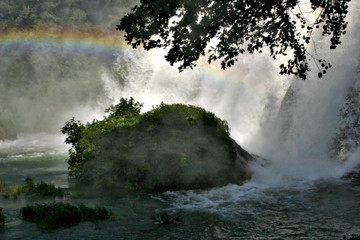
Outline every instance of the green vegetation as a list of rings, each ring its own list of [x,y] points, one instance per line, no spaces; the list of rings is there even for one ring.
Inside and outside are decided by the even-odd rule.
[[[5,224],[5,216],[2,211],[2,208],[0,208],[0,229],[3,228],[4,228]]]
[[[229,128],[226,122],[218,118],[212,113],[198,107],[180,104],[161,104],[150,111],[142,114],[140,112],[142,104],[135,102],[133,98],[127,99],[123,98],[117,106],[111,106],[107,111],[110,115],[101,121],[94,121],[85,125],[74,119],[69,120],[62,129],[62,133],[69,135],[64,142],[72,145],[68,160],[70,176],[74,176],[79,186],[90,186],[94,189],[124,192],[133,191],[141,191],[158,192],[170,190],[205,188],[224,185],[230,183],[241,183],[249,178],[249,174],[237,165],[237,145],[229,135]]]
[[[70,226],[80,222],[86,221],[90,221],[103,220],[108,218],[111,214],[107,209],[103,207],[99,207],[91,208],[86,206],[82,204],[77,207],[67,203],[57,202],[59,203],[50,203],[31,205],[21,208],[20,212],[23,218],[28,221],[36,223],[40,227],[44,229],[49,229]]]
[[[97,206],[93,208],[88,207],[83,204],[80,204],[78,207],[80,218],[81,221],[93,221],[106,219],[110,216],[113,214],[105,208],[103,207]]]
[[[0,183],[0,193],[3,198],[10,198],[11,196],[16,199],[16,198],[20,196],[22,192],[22,187],[18,185],[13,186],[9,186],[9,185],[2,181]]]
[[[0,182],[0,194],[1,194],[3,198],[10,198],[11,196],[16,199],[17,198],[22,194],[33,197],[38,198],[50,198],[63,197],[67,194],[61,188],[57,188],[52,184],[48,184],[42,181],[39,183],[35,184],[33,179],[28,177],[27,177],[23,186],[18,185],[12,186],[10,186],[4,183],[5,182]]]
[[[25,179],[26,183],[22,188],[22,192],[27,195],[38,197],[48,198],[63,197],[66,195],[64,191],[60,188],[56,188],[53,184],[48,184],[42,181],[39,183],[35,184],[33,180],[33,179],[29,177]]]

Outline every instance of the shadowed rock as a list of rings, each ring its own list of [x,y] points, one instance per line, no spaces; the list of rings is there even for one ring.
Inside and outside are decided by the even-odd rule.
[[[71,175],[75,176],[78,186],[89,186],[96,189],[124,192],[134,191],[153,192],[208,188],[226,185],[230,183],[241,184],[251,178],[251,172],[247,163],[254,158],[236,143],[230,136],[227,122],[218,118],[212,113],[198,107],[180,104],[163,104],[144,114],[139,113],[141,105],[131,100],[122,99],[119,105],[113,106],[109,109],[110,116],[102,121],[95,121],[85,126],[73,119],[66,124],[62,131],[69,136],[66,141],[73,144],[68,161]]]

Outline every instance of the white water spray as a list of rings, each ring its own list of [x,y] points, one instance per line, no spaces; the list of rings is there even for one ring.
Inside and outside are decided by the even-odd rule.
[[[197,105],[213,112],[220,117],[228,121],[231,128],[231,134],[239,144],[249,151],[270,159],[273,163],[265,169],[260,166],[254,165],[254,181],[261,182],[268,182],[271,178],[276,182],[292,179],[299,180],[316,180],[326,178],[339,177],[339,173],[346,173],[345,169],[350,170],[348,165],[329,160],[328,153],[329,142],[335,134],[338,122],[338,111],[345,98],[349,87],[354,85],[359,79],[359,61],[358,42],[360,38],[357,27],[360,22],[358,14],[360,7],[358,2],[353,1],[350,5],[349,10],[347,35],[343,36],[342,43],[336,50],[330,52],[327,48],[329,39],[324,39],[320,37],[317,41],[316,50],[320,55],[331,61],[333,68],[321,79],[317,79],[317,68],[315,64],[311,65],[312,70],[309,74],[308,80],[291,79],[278,75],[278,63],[266,56],[260,55],[243,55],[237,66],[222,72],[216,64],[210,65],[200,63],[198,68],[179,73],[176,67],[170,67],[163,59],[164,52],[157,50],[148,53],[131,51],[123,53],[119,56],[115,65],[126,80],[122,84],[118,84],[118,91],[108,91],[119,96],[110,96],[114,99],[121,97],[133,97],[137,100],[144,103],[144,111],[161,102],[171,103],[178,102]],[[293,89],[293,97],[288,106],[283,106],[283,99],[289,86]],[[356,152],[352,154],[351,166],[360,163],[360,158]],[[104,75],[104,80],[114,88],[115,81]],[[283,128],[286,121],[287,127],[286,132]]]
[[[341,45],[336,50],[329,53],[328,49],[323,49],[321,42],[328,39],[318,39],[317,52],[331,61],[333,66],[321,80],[317,78],[316,65],[312,66],[312,71],[305,82],[298,79],[292,79],[278,74],[279,63],[266,55],[243,55],[235,67],[222,71],[217,63],[210,65],[201,61],[196,69],[179,73],[176,67],[172,67],[163,59],[164,53],[161,49],[148,52],[138,50],[127,50],[118,54],[113,70],[117,72],[117,77],[104,70],[101,79],[93,80],[101,82],[106,96],[102,93],[93,97],[98,99],[98,103],[95,107],[83,103],[76,109],[69,110],[57,121],[63,123],[73,117],[83,122],[90,121],[95,118],[101,119],[104,110],[111,102],[115,103],[122,97],[134,97],[136,101],[144,102],[144,112],[162,102],[171,103],[178,102],[197,105],[215,113],[219,117],[228,121],[233,138],[248,151],[269,159],[274,163],[266,168],[254,164],[254,182],[266,182],[270,179],[280,179],[288,178],[313,180],[330,177],[338,177],[338,173],[346,164],[333,163],[327,159],[328,144],[335,132],[338,122],[338,109],[343,102],[348,88],[359,80],[358,65],[359,58],[358,45],[359,34],[356,28],[360,22],[358,14],[360,4],[353,0],[350,5],[348,33],[343,37]],[[291,100],[288,106],[284,106],[283,99],[290,85],[294,92],[295,100]],[[284,122],[288,128],[284,134]],[[355,154],[352,161],[358,161]],[[78,91],[83,95],[87,91]],[[100,85],[95,84],[94,90]],[[66,91],[72,91],[69,86]],[[57,112],[55,107],[51,112]]]

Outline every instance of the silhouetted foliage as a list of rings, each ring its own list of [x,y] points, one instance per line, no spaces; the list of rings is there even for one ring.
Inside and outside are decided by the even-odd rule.
[[[91,208],[81,204],[77,207],[67,203],[57,202],[59,203],[48,203],[32,205],[26,206],[20,209],[20,213],[24,219],[31,222],[35,222],[39,227],[46,229],[56,228],[70,226],[77,223],[85,221],[90,221],[103,220],[108,218],[112,213],[103,207],[99,207]]]
[[[292,54],[287,64],[280,64],[280,74],[294,74],[306,80],[306,74],[309,70],[308,58],[316,60],[320,72],[317,76],[321,77],[331,65],[322,59],[317,59],[307,51],[306,45],[313,41],[312,35],[315,29],[322,27],[322,35],[331,35],[330,42],[330,49],[334,49],[341,43],[340,36],[345,33],[346,25],[345,18],[348,12],[348,0],[309,0],[309,10],[301,10],[299,0],[229,0],[225,1],[203,0],[196,1],[182,0],[141,0],[140,5],[133,8],[133,12],[122,18],[116,29],[126,31],[125,40],[135,48],[142,44],[144,49],[163,48],[170,47],[165,59],[172,65],[180,61],[179,71],[196,66],[196,61],[208,51],[209,55],[208,63],[221,58],[221,69],[234,65],[239,55],[246,52],[252,53],[261,52],[263,48],[269,48],[270,54],[274,59],[280,55]],[[318,15],[314,21],[309,21],[306,17],[310,11]],[[213,39],[218,39],[214,41],[210,44]]]

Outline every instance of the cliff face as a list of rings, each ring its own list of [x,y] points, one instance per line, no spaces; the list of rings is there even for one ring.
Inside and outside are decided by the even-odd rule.
[[[78,129],[78,138],[74,138],[74,131],[62,131],[70,136],[67,140],[76,139],[73,150],[70,151],[69,164],[70,172],[75,178],[77,183],[101,189],[115,189],[121,192],[135,191],[156,192],[175,190],[200,189],[226,185],[230,183],[241,184],[252,177],[247,162],[253,159],[251,155],[243,149],[230,137],[227,123],[218,118],[213,114],[198,107],[180,104],[163,104],[144,114],[130,106],[135,103],[123,102],[123,106],[113,106],[109,117],[102,121],[92,123],[85,126],[73,121],[73,129]],[[71,129],[71,123],[67,123],[67,130]]]

